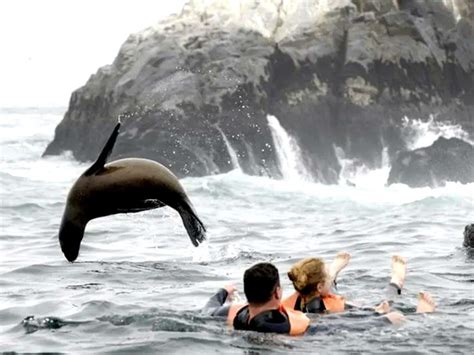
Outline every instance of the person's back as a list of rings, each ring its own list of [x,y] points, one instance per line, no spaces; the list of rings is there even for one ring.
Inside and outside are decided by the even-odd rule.
[[[220,297],[220,307],[213,309],[212,315],[227,315],[227,323],[232,326],[237,330],[244,330],[271,333],[277,333],[295,335],[303,334],[309,326],[309,318],[301,312],[290,309],[286,309],[281,303],[282,295],[278,271],[276,267],[269,263],[259,263],[246,270],[244,274],[244,290],[248,303],[247,305],[237,304],[232,304],[229,306],[222,306],[226,298]],[[215,300],[219,293],[210,300]],[[224,290],[227,297],[228,291]]]

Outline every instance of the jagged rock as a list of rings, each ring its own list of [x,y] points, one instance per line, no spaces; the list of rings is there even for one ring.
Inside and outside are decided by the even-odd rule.
[[[461,0],[452,0],[448,8],[440,1],[342,0],[332,1],[242,0],[238,2],[192,0],[186,4],[181,14],[172,16],[154,27],[130,36],[111,65],[101,68],[84,86],[73,93],[68,110],[45,154],[57,154],[69,149],[78,160],[93,160],[118,116],[123,116],[123,132],[118,141],[113,157],[136,156],[157,160],[169,167],[179,176],[212,174],[231,170],[234,166],[227,144],[231,145],[244,172],[251,174],[281,175],[270,130],[266,118],[267,113],[276,116],[285,130],[299,143],[305,164],[316,180],[326,183],[337,183],[340,169],[334,146],[342,148],[349,159],[356,159],[368,167],[380,167],[383,147],[387,147],[391,158],[406,147],[400,130],[403,116],[424,117],[437,112],[437,119],[454,121],[470,134],[474,135],[474,55],[472,9]]]
[[[434,187],[444,186],[447,181],[452,181],[464,183],[474,182],[474,146],[462,140],[455,138],[447,139],[441,136],[429,147],[404,152],[400,153],[392,165],[388,180],[388,184],[401,183],[413,187],[429,186]]]

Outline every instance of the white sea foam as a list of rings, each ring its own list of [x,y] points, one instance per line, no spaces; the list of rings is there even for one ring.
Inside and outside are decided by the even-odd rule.
[[[306,169],[306,167],[301,150],[295,138],[289,135],[281,125],[277,118],[272,115],[267,115],[267,118],[273,139],[277,158],[280,166],[280,170],[285,180],[294,181],[311,181],[313,180],[310,173]]]
[[[380,188],[385,186],[387,181],[390,170],[390,167],[388,155],[388,149],[385,147],[382,152],[382,158],[380,167],[373,169],[368,168],[367,166],[357,161],[357,159],[352,159],[346,158],[346,154],[342,148],[335,146],[335,153],[341,168],[339,176],[339,184],[342,185],[354,186],[366,188],[371,188],[375,187]]]
[[[430,115],[429,120],[415,119],[411,119],[407,117],[404,117],[403,122],[403,126],[408,149],[412,150],[429,146],[433,144],[439,137],[452,138],[458,138],[466,141],[474,145],[474,142],[469,137],[468,133],[464,131],[460,125],[456,124],[452,124],[445,122],[440,122],[436,120],[434,115]]]
[[[233,170],[243,171],[242,170],[240,164],[239,165],[238,155],[234,149],[226,136],[220,127],[216,125],[216,128],[219,132],[220,133],[228,152],[230,159],[229,164],[231,164]]]
[[[230,340],[217,321],[204,321],[199,312],[216,290],[230,283],[242,290],[242,273],[256,262],[270,261],[280,269],[282,286],[290,293],[291,285],[285,274],[292,263],[301,258],[311,256],[331,258],[339,251],[346,250],[352,254],[351,264],[339,278],[339,292],[374,305],[382,297],[389,273],[391,255],[403,252],[416,276],[410,278],[410,289],[435,289],[438,299],[451,299],[456,305],[445,320],[452,327],[435,332],[410,332],[405,335],[411,345],[423,341],[426,351],[439,351],[439,337],[447,334],[456,341],[458,351],[468,352],[471,329],[464,327],[470,320],[469,304],[462,303],[472,295],[470,256],[461,246],[464,225],[474,220],[473,184],[465,185],[450,183],[441,188],[411,188],[401,185],[360,184],[356,186],[320,184],[302,181],[278,180],[242,174],[235,170],[226,174],[182,179],[183,184],[199,215],[207,227],[210,239],[198,248],[192,246],[177,212],[167,207],[135,214],[109,216],[91,221],[87,226],[78,261],[71,265],[63,258],[57,236],[67,192],[74,177],[73,159],[67,156],[40,158],[41,151],[52,137],[52,131],[46,139],[9,137],[8,143],[2,144],[14,158],[2,154],[0,210],[0,276],[2,288],[0,295],[0,342],[6,350],[27,352],[32,349],[65,352],[109,352],[113,351],[184,352],[197,343],[206,354],[226,347]],[[54,333],[55,343],[46,340],[52,332],[38,329],[42,336],[25,336],[21,328],[27,315],[43,316],[42,314],[82,323],[64,324],[64,328]],[[346,331],[343,338],[348,349],[357,348],[366,353],[383,352],[393,333],[381,334],[377,328],[363,330],[377,341],[369,343],[360,339],[360,331]],[[306,335],[293,351],[302,352],[313,347],[316,335]],[[108,330],[118,326],[128,343],[118,345]],[[11,178],[11,172],[34,167],[25,178]],[[46,174],[34,177],[39,170],[62,176],[62,181],[47,180]],[[330,340],[322,350],[330,353],[342,350]],[[417,329],[431,321],[426,317],[421,324],[414,319],[410,324]],[[272,351],[283,350],[272,341],[264,345]],[[176,341],[166,346],[171,330]],[[49,123],[52,130],[59,118]],[[449,353],[450,349],[447,344],[441,351]],[[15,131],[21,136],[25,130]],[[416,352],[416,345],[408,348]],[[2,116],[0,126],[6,122]]]

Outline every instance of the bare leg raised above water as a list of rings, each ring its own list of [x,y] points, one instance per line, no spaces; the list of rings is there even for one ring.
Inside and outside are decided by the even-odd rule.
[[[406,259],[401,256],[397,255],[393,255],[395,256],[392,256],[392,273],[390,283],[398,287],[398,292],[400,293],[405,281],[406,271]]]

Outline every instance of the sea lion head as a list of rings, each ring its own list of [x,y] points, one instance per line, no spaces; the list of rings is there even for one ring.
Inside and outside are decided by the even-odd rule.
[[[63,217],[59,231],[59,236],[58,234],[61,249],[64,255],[69,262],[72,262],[76,260],[78,256],[82,239],[83,239],[85,228],[86,223],[82,223],[77,219],[71,218],[67,210],[66,211],[63,216]]]

